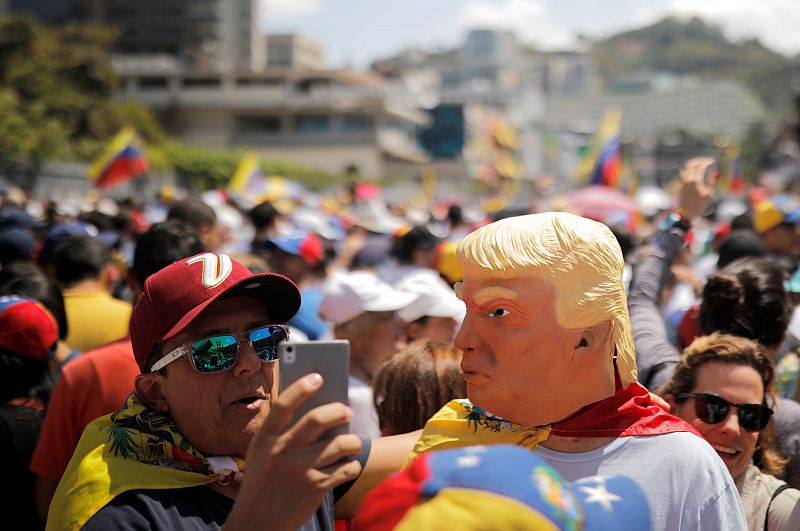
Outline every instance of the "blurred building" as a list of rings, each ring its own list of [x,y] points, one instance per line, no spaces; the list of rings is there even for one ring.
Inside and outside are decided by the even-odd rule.
[[[244,70],[261,71],[266,63],[266,46],[263,34],[257,29],[259,0],[6,0],[8,13],[28,13],[47,23],[58,24],[72,21],[97,23],[114,27],[118,33],[115,52],[119,54],[139,56],[170,55],[184,69],[210,72]]]
[[[68,20],[69,10],[71,0],[0,0],[0,16],[4,16],[17,13],[25,13],[33,16],[45,23],[57,24],[62,23]]]
[[[516,153],[526,178],[532,179],[553,168],[545,160],[545,135],[548,130],[546,104],[548,95],[557,94],[575,97],[589,97],[603,93],[602,74],[591,56],[575,52],[540,53],[524,45],[510,32],[481,29],[469,31],[462,46],[449,50],[433,52],[411,49],[373,63],[372,69],[386,78],[405,83],[406,89],[413,90],[420,79],[426,79],[422,94],[433,119],[432,127],[422,131],[421,143],[442,168],[439,173],[470,173],[469,153],[460,169],[452,164],[446,165],[444,161],[456,161],[465,154],[464,146],[475,145],[474,139],[483,137],[484,127],[477,127],[466,118],[470,113],[465,111],[472,108],[491,110],[493,115],[518,132]],[[436,76],[437,82],[430,82],[431,77]]]
[[[428,118],[406,94],[394,91],[377,76],[345,70],[269,69],[259,73],[183,74],[174,72],[146,73],[137,68],[127,72],[123,65],[116,64],[123,81],[119,97],[137,100],[155,111],[168,131],[187,144],[214,147],[233,147],[246,146],[273,160],[293,161],[309,167],[336,173],[356,172],[366,177],[416,177],[420,164],[428,160],[417,144],[417,130],[428,122]]]
[[[704,81],[694,78],[682,78],[662,73],[639,73],[618,79],[607,92],[585,95],[549,94],[546,101],[545,127],[554,141],[554,151],[567,151],[566,146],[576,143],[570,137],[590,138],[598,126],[606,109],[617,108],[622,109],[622,131],[624,147],[644,182],[662,182],[674,175],[683,162],[689,157],[719,151],[715,144],[740,143],[751,126],[767,119],[767,112],[763,105],[753,93],[741,84],[733,81]],[[575,167],[574,162],[562,161],[560,167]]]
[[[559,52],[543,53],[529,52],[524,72],[525,83],[532,86],[537,86],[544,95],[555,94],[574,96],[598,94],[602,92],[604,87],[602,74],[599,67],[589,54],[574,52]]]
[[[615,107],[622,109],[624,134],[646,144],[654,144],[663,133],[679,129],[698,135],[725,135],[735,142],[740,141],[750,125],[765,119],[766,111],[756,96],[741,84],[730,81],[705,82],[697,80],[689,80],[676,84],[666,84],[660,79],[656,86],[642,83],[639,90],[631,90],[631,85],[626,85],[626,90],[585,96],[550,94],[547,100],[547,125],[554,129],[593,130],[599,122],[606,108]]]
[[[270,35],[266,36],[267,56],[267,66],[273,68],[319,69],[324,68],[322,47],[318,42],[299,34],[282,34],[280,35]]]
[[[435,159],[452,159],[462,156],[466,141],[466,127],[463,105],[441,104],[428,111],[431,117],[431,124],[420,132],[420,142],[423,148]]]

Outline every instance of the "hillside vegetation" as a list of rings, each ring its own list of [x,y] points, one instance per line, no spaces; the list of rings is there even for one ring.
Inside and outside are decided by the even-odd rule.
[[[720,29],[697,18],[685,21],[674,18],[668,18],[649,26],[624,32],[593,44],[590,52],[609,81],[629,73],[641,71],[663,71],[683,75],[693,75],[705,79],[730,79],[742,81],[757,93],[768,107],[774,110],[781,110],[790,105],[794,84],[800,83],[800,56],[788,58],[767,48],[757,38],[732,42],[726,38]]]

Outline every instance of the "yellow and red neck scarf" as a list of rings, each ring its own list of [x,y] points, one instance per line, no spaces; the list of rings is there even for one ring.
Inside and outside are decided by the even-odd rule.
[[[610,437],[649,436],[677,432],[690,432],[700,436],[688,423],[671,415],[654,403],[648,391],[636,382],[624,390],[618,389],[615,395],[586,406],[570,418],[550,425],[535,427],[526,427],[490,414],[465,399],[459,399],[449,402],[427,422],[420,438],[414,446],[407,463],[417,455],[434,450],[475,445],[498,444],[513,444],[534,450],[551,435],[570,437]]]
[[[205,457],[180,434],[171,418],[152,411],[133,393],[122,409],[110,415],[98,418],[87,426],[54,496],[48,515],[47,530],[78,530],[97,512],[114,498],[127,491],[139,489],[170,489],[203,485],[215,482],[226,484],[233,480],[243,480],[244,460],[227,457]]]

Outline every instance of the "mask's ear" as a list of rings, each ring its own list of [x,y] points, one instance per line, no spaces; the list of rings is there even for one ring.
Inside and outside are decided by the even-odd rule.
[[[163,377],[155,373],[144,373],[136,376],[135,381],[135,389],[138,396],[155,411],[161,413],[169,413],[169,405],[163,389],[164,383]]]
[[[595,350],[610,340],[612,322],[609,320],[585,329],[581,331],[574,348],[575,354],[579,354],[589,350]]]

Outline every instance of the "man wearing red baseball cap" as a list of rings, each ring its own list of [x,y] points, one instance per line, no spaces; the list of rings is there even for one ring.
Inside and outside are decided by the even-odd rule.
[[[340,402],[315,408],[290,427],[293,412],[324,383],[319,375],[311,374],[278,393],[277,345],[289,335],[284,323],[295,314],[300,304],[299,290],[288,278],[272,273],[254,274],[225,254],[205,253],[176,262],[149,277],[131,317],[131,337],[135,359],[142,372],[136,379],[136,389],[122,410],[93,422],[87,428],[57,490],[49,511],[48,529],[114,529],[119,528],[182,529],[251,528],[260,524],[276,529],[333,529],[334,488],[359,479],[337,505],[346,514],[365,489],[398,465],[398,460],[379,460],[362,472],[371,444],[355,435],[341,435],[329,440],[317,440],[325,430],[348,421],[351,411]],[[402,455],[396,451],[384,455]]]

